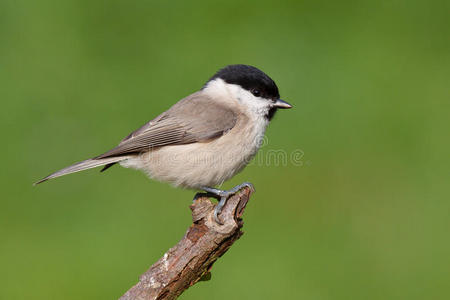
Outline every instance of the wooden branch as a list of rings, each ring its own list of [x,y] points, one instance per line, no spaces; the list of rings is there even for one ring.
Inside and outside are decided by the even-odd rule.
[[[123,295],[120,300],[176,299],[182,292],[200,280],[207,280],[211,277],[210,270],[215,261],[224,254],[243,233],[240,229],[243,225],[241,217],[251,194],[252,190],[246,187],[233,196],[229,198],[220,215],[223,225],[217,224],[213,218],[214,204],[210,201],[207,194],[197,194],[195,202],[190,207],[192,211],[193,224],[188,229],[184,237],[174,247],[170,249],[140,277],[139,282]]]

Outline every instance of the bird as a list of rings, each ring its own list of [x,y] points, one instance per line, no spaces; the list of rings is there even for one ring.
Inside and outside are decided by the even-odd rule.
[[[273,118],[278,109],[290,109],[292,105],[281,99],[277,85],[266,73],[253,66],[242,64],[233,64],[221,68],[206,82],[200,90],[180,100],[167,110],[128,135],[114,148],[98,156],[74,164],[53,173],[34,183],[35,185],[57,177],[97,167],[103,166],[102,172],[118,163],[124,167],[144,171],[150,178],[182,188],[205,191],[220,200],[214,209],[214,219],[218,224],[222,224],[219,216],[228,198],[244,187],[253,187],[248,181],[227,191],[216,188],[241,171],[257,153],[269,123]]]

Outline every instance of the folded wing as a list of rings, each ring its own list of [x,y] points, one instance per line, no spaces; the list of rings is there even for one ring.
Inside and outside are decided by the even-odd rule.
[[[196,93],[182,100],[176,104],[167,111],[129,135],[116,147],[105,153],[95,158],[98,159],[139,153],[147,150],[167,145],[175,145],[186,144],[210,140],[219,137],[234,127],[237,117],[235,113],[227,107],[219,104],[206,96]]]

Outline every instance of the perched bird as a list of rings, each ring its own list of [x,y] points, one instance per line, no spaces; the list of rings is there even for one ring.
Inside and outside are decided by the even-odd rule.
[[[49,175],[34,184],[38,184],[50,179],[104,165],[103,171],[117,163],[124,167],[129,167],[142,170],[151,178],[179,187],[202,190],[212,194],[220,200],[214,211],[214,216],[217,223],[221,224],[219,215],[228,198],[249,183],[241,184],[230,190],[222,190],[215,188],[242,170],[258,151],[267,126],[277,110],[291,108],[290,104],[280,99],[278,88],[274,81],[267,75],[256,67],[238,64],[224,67],[208,80],[201,90],[186,97],[152,120],[123,139],[118,146],[96,157],[79,162]]]

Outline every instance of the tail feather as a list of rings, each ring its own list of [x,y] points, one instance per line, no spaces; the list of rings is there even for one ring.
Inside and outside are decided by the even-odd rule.
[[[118,162],[113,162],[115,163],[109,163],[104,166],[100,171],[100,172],[104,172],[105,171],[117,163]]]
[[[127,156],[122,156],[118,157],[113,157],[98,159],[90,159],[76,163],[70,166],[53,173],[38,181],[32,185],[36,185],[48,180],[54,178],[73,173],[93,168],[100,166],[116,163],[120,161],[124,160],[128,158]]]

